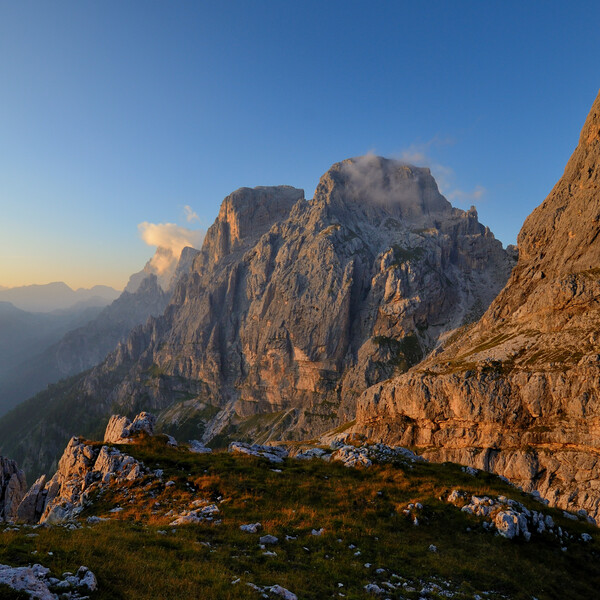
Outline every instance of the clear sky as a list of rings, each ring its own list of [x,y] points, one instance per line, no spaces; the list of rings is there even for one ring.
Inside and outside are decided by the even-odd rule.
[[[504,244],[514,243],[525,216],[543,200],[562,173],[600,84],[600,2],[434,2],[275,1],[215,2],[105,0],[101,2],[0,1],[0,285],[10,286],[61,280],[74,287],[104,284],[123,288],[129,275],[141,268],[154,251],[140,237],[152,224],[169,223],[193,229],[209,227],[223,198],[239,186],[290,184],[302,188],[310,199],[320,176],[335,162],[370,151],[430,165],[444,194],[459,208],[476,204],[480,218]],[[200,218],[186,220],[186,205]]]

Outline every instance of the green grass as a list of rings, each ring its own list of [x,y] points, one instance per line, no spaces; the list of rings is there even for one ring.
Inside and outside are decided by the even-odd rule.
[[[531,542],[503,539],[484,530],[479,520],[438,499],[455,487],[477,494],[506,495],[540,511],[541,504],[485,472],[474,478],[462,472],[457,465],[420,463],[377,465],[369,469],[348,469],[336,462],[287,460],[278,474],[266,460],[221,453],[198,455],[165,446],[159,437],[122,448],[153,469],[164,469],[163,481],[173,480],[176,484],[168,487],[149,478],[108,489],[83,515],[113,516],[113,520],[71,531],[62,527],[36,528],[37,537],[25,537],[32,529],[0,534],[0,563],[18,565],[40,562],[57,574],[86,565],[96,574],[100,587],[91,600],[145,599],[246,598],[258,599],[262,596],[245,584],[249,582],[262,586],[279,584],[305,599],[337,598],[340,590],[349,598],[374,598],[363,589],[368,582],[381,585],[394,574],[411,582],[439,580],[448,581],[461,598],[473,598],[475,592],[494,591],[488,598],[508,597],[517,599],[594,598],[600,582],[599,543],[570,542],[568,552],[562,552],[559,543],[549,536],[534,536]],[[163,513],[171,509],[177,512],[199,497],[219,503],[221,524],[205,523],[172,528]],[[587,531],[597,538],[597,528],[564,519],[560,511],[542,508],[572,534]],[[264,556],[257,538],[268,533],[280,538],[273,557]],[[409,502],[424,504],[417,528],[403,512]],[[260,535],[240,532],[240,524],[262,522]],[[419,598],[418,593],[391,591],[384,598]],[[116,503],[124,508],[119,514],[107,513]],[[322,536],[312,536],[311,529],[326,529]],[[428,551],[429,544],[437,545],[438,553]]]
[[[189,398],[176,403],[160,413],[157,428],[160,432],[169,434],[180,440],[200,439],[203,435],[206,423],[211,419],[218,414],[220,409],[216,406],[206,403],[199,402],[196,398]]]
[[[392,248],[393,250],[394,259],[390,266],[391,267],[399,266],[406,262],[415,262],[421,260],[425,253],[424,249],[420,247],[410,248],[405,248],[395,243]]]
[[[0,598],[3,600],[30,600],[30,596],[26,593],[22,591],[15,590],[4,584],[0,584]]]

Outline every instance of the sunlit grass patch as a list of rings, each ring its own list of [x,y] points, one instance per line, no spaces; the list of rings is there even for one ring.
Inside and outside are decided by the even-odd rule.
[[[575,534],[585,531],[596,537],[596,529],[584,523],[565,520],[560,511],[548,509],[496,477],[480,472],[475,478],[454,464],[404,463],[377,465],[367,469],[354,469],[316,459],[306,461],[287,459],[283,465],[274,465],[264,459],[221,452],[195,455],[183,448],[170,448],[161,439],[147,439],[121,449],[142,461],[148,469],[164,471],[160,481],[150,476],[110,488],[85,509],[81,528],[71,531],[62,527],[25,528],[0,534],[0,562],[15,565],[42,563],[58,575],[86,564],[96,574],[100,587],[92,599],[217,598],[261,598],[248,582],[261,587],[279,584],[305,599],[338,598],[341,591],[348,598],[373,598],[363,587],[369,584],[401,583],[398,589],[386,588],[386,598],[420,598],[420,587],[428,582],[450,590],[455,598],[473,598],[474,594],[489,590],[488,598],[592,598],[600,582],[598,543],[573,541],[565,553],[551,536],[536,536],[528,543],[521,539],[507,540],[483,529],[481,520],[444,501],[454,487],[472,494],[496,496],[502,494],[553,516],[556,522]],[[220,508],[214,520],[178,527],[170,526],[173,517],[202,499]],[[258,533],[243,532],[239,526],[250,523],[262,523]],[[260,537],[267,534],[278,537],[277,544],[260,546]],[[111,519],[89,526],[84,520],[91,514]],[[109,512],[116,506],[123,508],[118,513]]]

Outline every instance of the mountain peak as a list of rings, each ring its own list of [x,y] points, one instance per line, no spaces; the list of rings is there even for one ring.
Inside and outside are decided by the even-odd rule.
[[[270,229],[272,225],[287,218],[294,204],[304,198],[304,190],[285,185],[283,186],[262,186],[253,188],[243,187],[236,190],[225,198],[222,202],[217,220],[208,230],[203,247],[203,251],[210,253],[215,261],[227,255],[246,242],[257,239]]]
[[[531,276],[535,275],[534,271],[543,271],[546,276],[578,272],[597,267],[600,256],[597,244],[592,244],[598,234],[600,223],[600,196],[598,192],[600,185],[600,93],[592,106],[581,132],[578,145],[568,162],[563,175],[544,202],[534,210],[524,223],[518,238],[518,245],[523,264],[527,264]]]
[[[518,237],[520,256],[507,284],[478,323],[451,336],[445,344],[413,370],[366,392],[359,402],[357,423],[372,435],[380,434],[388,442],[427,446],[426,455],[440,461],[451,460],[502,474],[529,491],[536,491],[560,508],[588,510],[596,519],[600,517],[597,444],[600,391],[598,384],[600,373],[600,315],[600,244],[600,94],[596,99],[582,129],[578,145],[567,164],[563,175],[541,205],[527,218]]]
[[[333,165],[321,178],[315,194],[315,199],[321,199],[333,206],[341,207],[360,206],[365,212],[382,211],[395,218],[415,223],[427,224],[437,216],[452,212],[452,206],[440,193],[434,178],[428,168],[414,166],[395,160],[373,155],[367,155],[347,159]]]

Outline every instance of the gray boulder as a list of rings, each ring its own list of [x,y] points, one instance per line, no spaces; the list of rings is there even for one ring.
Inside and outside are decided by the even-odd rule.
[[[116,415],[111,416],[104,434],[104,443],[126,443],[130,441],[130,437],[143,432],[151,436],[154,432],[154,427],[156,423],[156,417],[150,413],[142,412],[135,417],[132,423],[127,417]]]
[[[13,520],[16,515],[18,507],[26,493],[27,489],[25,475],[23,471],[19,469],[16,462],[8,458],[0,457],[0,519],[9,520]]]

